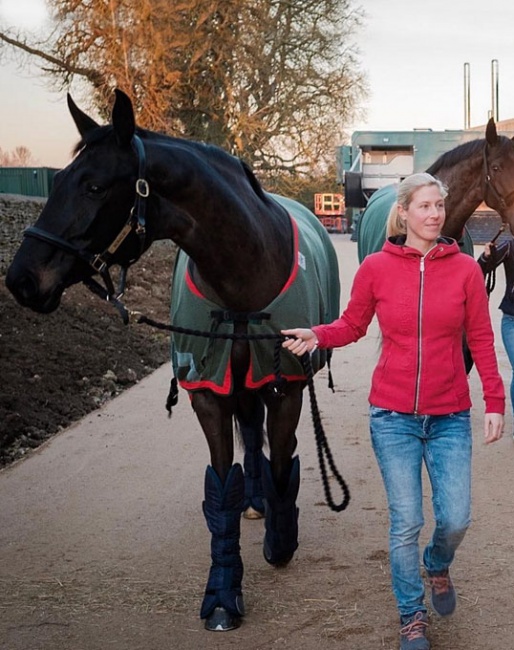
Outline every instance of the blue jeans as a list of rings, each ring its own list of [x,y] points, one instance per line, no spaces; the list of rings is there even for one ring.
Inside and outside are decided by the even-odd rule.
[[[442,416],[426,416],[399,413],[371,406],[370,411],[371,440],[382,476],[388,501],[390,522],[389,547],[393,590],[401,616],[409,616],[418,611],[426,611],[424,604],[424,583],[421,576],[418,538],[423,525],[422,466],[424,461],[431,482],[435,527],[432,537],[423,554],[423,563],[428,573],[439,573],[449,567],[470,523],[472,438],[469,410]]]
[[[506,352],[511,366],[513,370],[510,386],[510,396],[512,408],[514,412],[514,316],[509,315],[504,313],[501,322],[501,333],[504,346]]]

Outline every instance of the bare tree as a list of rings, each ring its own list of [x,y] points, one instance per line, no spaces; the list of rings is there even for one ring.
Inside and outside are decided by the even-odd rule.
[[[258,171],[267,175],[281,170],[296,174],[329,165],[333,158],[335,145],[340,143],[346,126],[352,120],[366,93],[366,81],[360,69],[354,42],[364,14],[348,0],[87,0],[47,0],[52,11],[55,30],[43,41],[35,43],[0,29],[0,42],[39,60],[43,69],[60,89],[68,89],[74,80],[85,80],[92,106],[107,118],[113,89],[119,86],[133,98],[139,124],[147,128],[216,144],[247,160]]]
[[[24,146],[18,146],[11,152],[3,151],[0,147],[0,167],[27,167],[34,166],[36,162],[32,154],[28,148]]]

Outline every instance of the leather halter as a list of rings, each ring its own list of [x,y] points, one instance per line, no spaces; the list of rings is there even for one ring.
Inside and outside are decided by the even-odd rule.
[[[24,236],[37,239],[73,255],[87,263],[94,271],[100,275],[106,287],[104,287],[91,277],[82,281],[93,292],[114,305],[120,313],[126,325],[129,319],[128,312],[120,300],[124,292],[128,268],[139,258],[144,249],[146,234],[146,200],[150,193],[150,186],[145,178],[146,172],[146,155],[144,146],[139,136],[134,135],[132,139],[132,146],[138,156],[138,178],[135,183],[136,197],[127,221],[119,233],[108,247],[101,253],[93,253],[86,248],[80,248],[61,237],[34,226],[28,228],[23,232]],[[121,267],[120,281],[116,291],[108,269],[112,263],[116,252],[131,232],[136,234],[139,240],[139,252],[137,256]]]
[[[502,212],[509,206],[507,199],[512,196],[513,192],[509,193],[506,198],[503,197],[493,184],[489,169],[487,158],[487,144],[483,151],[483,160],[484,182],[484,202],[488,204],[487,200],[488,192],[491,193],[494,198],[499,204],[499,208],[498,212],[502,220],[502,223],[505,224],[505,218]]]

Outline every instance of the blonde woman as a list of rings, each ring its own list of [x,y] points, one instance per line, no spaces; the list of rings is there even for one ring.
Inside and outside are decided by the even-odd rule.
[[[411,175],[399,184],[397,201],[389,215],[387,230],[389,236],[381,251],[365,258],[354,279],[350,301],[342,316],[331,324],[315,326],[311,329],[291,329],[281,332],[289,338],[282,345],[298,356],[319,348],[341,347],[356,341],[365,335],[375,313],[383,336],[381,354],[373,375],[369,398],[371,440],[382,476],[388,500],[390,521],[389,542],[392,585],[400,616],[400,650],[428,650],[430,646],[427,636],[428,618],[420,566],[419,535],[423,525],[422,465],[426,466],[432,487],[435,528],[422,556],[431,592],[431,607],[441,616],[449,616],[456,607],[456,593],[448,570],[470,523],[472,438],[470,422],[471,399],[462,351],[462,338],[465,334],[482,383],[485,403],[484,437],[487,444],[498,440],[503,435],[505,394],[494,351],[494,342],[482,272],[472,257],[461,253],[455,240],[440,236],[445,217],[444,199],[447,193],[441,182],[427,173]]]

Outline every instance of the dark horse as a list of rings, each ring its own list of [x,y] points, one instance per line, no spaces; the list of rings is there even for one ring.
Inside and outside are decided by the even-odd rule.
[[[154,133],[136,127],[132,104],[125,94],[117,90],[110,125],[100,126],[68,99],[69,108],[82,139],[70,164],[56,175],[53,190],[36,224],[29,229],[7,273],[6,284],[21,305],[46,314],[58,308],[64,288],[81,281],[102,287],[92,276],[100,274],[110,298],[117,302],[108,267],[114,264],[126,270],[155,240],[171,239],[179,246],[172,297],[173,322],[202,329],[201,318],[206,319],[209,332],[234,334],[229,340],[204,339],[197,353],[191,336],[172,335],[173,363],[179,381],[190,393],[192,405],[208,442],[211,462],[206,471],[203,510],[211,536],[211,567],[200,614],[209,630],[227,630],[237,626],[244,613],[242,590],[243,566],[240,551],[240,521],[246,495],[259,509],[258,486],[262,467],[262,492],[265,508],[264,557],[277,567],[290,561],[298,545],[299,458],[294,455],[306,373],[295,357],[267,340],[267,351],[242,337],[252,332],[271,331],[278,335],[282,327],[331,321],[339,312],[339,285],[335,253],[327,233],[312,214],[294,201],[266,194],[246,164],[217,148]],[[234,418],[245,442],[245,470],[234,462]],[[270,460],[261,453],[265,418]],[[314,372],[327,361],[324,353],[312,358]],[[278,355],[282,372],[273,372]]]
[[[514,234],[514,141],[505,136],[498,135],[494,121],[491,117],[486,127],[485,139],[479,139],[465,143],[441,155],[426,171],[441,180],[448,188],[448,195],[445,201],[446,217],[443,234],[459,240],[463,236],[465,224],[480,204],[484,202],[491,208],[499,213],[504,224],[508,224]],[[385,239],[387,215],[396,197],[395,186],[386,186],[373,194],[359,222],[358,243],[359,260],[362,261],[366,255],[381,249]],[[473,256],[472,240],[467,236],[464,250]]]

